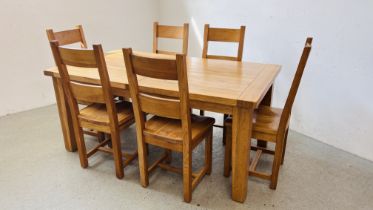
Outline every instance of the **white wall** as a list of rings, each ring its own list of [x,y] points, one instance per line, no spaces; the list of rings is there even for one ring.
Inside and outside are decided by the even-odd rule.
[[[103,44],[104,50],[111,50],[129,46],[143,50],[150,50],[152,45],[152,22],[158,19],[159,0],[143,0],[139,1],[121,0],[92,1],[86,0],[79,1],[75,0],[27,0],[19,1],[0,0],[0,26],[1,30],[0,65],[0,116],[7,114],[55,103],[53,88],[50,78],[43,76],[43,69],[54,64],[46,34],[45,29],[50,27],[59,30],[72,27],[78,24],[83,24],[88,44],[99,43]]]
[[[255,0],[233,0],[229,1],[217,0],[182,0],[178,1],[170,0],[160,0],[160,19],[162,23],[174,24],[191,23],[190,42],[190,54],[194,56],[201,56],[201,47],[200,40],[203,35],[203,25],[209,22],[211,26],[228,27],[238,27],[246,24],[246,41],[244,51],[244,60],[268,63],[283,64],[282,72],[276,80],[273,105],[282,107],[286,98],[306,36],[314,36],[314,43],[310,58],[293,110],[291,128],[295,130],[320,140],[326,143],[368,159],[373,160],[373,44],[373,1],[367,0],[313,0],[269,0],[265,1]],[[211,50],[222,53],[233,52],[225,46],[220,46]]]

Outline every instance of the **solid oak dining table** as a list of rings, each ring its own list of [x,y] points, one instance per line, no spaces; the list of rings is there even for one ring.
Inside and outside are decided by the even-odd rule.
[[[270,105],[271,101],[273,85],[275,79],[281,69],[280,65],[220,60],[206,59],[194,57],[187,57],[187,69],[191,107],[197,109],[232,115],[232,200],[240,202],[244,202],[247,196],[248,180],[249,151],[252,124],[253,118],[253,111],[261,104]],[[63,135],[66,150],[71,152],[76,151],[76,144],[73,133],[70,113],[61,83],[57,67],[53,67],[44,71],[44,75],[52,77]],[[109,75],[114,95],[123,97],[130,98],[129,87],[122,52],[123,51],[119,50],[110,52],[105,55]],[[178,95],[177,88],[175,81],[159,80],[142,77],[138,79],[140,88],[145,91],[166,96],[174,96]],[[97,69],[91,69],[75,67],[67,67],[72,80],[94,84],[100,84],[99,77]]]

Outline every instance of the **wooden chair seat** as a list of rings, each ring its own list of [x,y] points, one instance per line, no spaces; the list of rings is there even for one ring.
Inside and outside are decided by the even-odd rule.
[[[258,139],[262,139],[262,136],[265,136],[267,140],[274,142],[276,142],[276,136],[279,129],[280,121],[283,109],[270,107],[268,106],[259,106],[259,108],[255,110],[253,117],[253,123],[252,138]],[[225,126],[230,127],[232,126],[232,118],[228,117],[225,122]]]
[[[173,142],[175,143],[182,144],[183,142],[183,132],[181,124],[181,120],[167,118],[156,116],[154,116],[145,123],[144,133],[146,136]],[[199,116],[195,115],[191,115],[191,139],[193,143],[204,138],[205,134],[211,127],[215,122],[215,119],[208,117]]]
[[[110,126],[109,128],[110,123],[108,113],[105,104],[99,104],[96,103],[89,105],[81,110],[78,116],[80,123],[84,125],[84,127],[98,130],[103,132],[110,133]],[[134,117],[133,113],[132,104],[126,101],[121,101],[114,104],[116,105],[119,129],[123,126],[127,126],[128,123],[134,121]]]

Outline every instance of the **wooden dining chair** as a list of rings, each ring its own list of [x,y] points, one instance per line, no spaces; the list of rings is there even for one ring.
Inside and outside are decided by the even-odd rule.
[[[87,49],[86,48],[88,47],[86,41],[84,33],[83,28],[81,25],[77,25],[74,29],[72,29],[61,31],[56,32],[55,33],[53,29],[47,29],[46,31],[49,42],[55,40],[59,42],[60,46],[73,44],[80,43],[81,48]],[[96,137],[100,142],[104,140],[105,136],[104,137],[104,133],[98,132],[94,130],[88,130],[87,129],[83,130],[84,134]],[[79,104],[88,105],[89,103],[82,101],[78,101]]]
[[[159,50],[158,47],[158,42],[159,38],[178,39],[182,40],[183,44],[182,45],[182,54],[187,55],[188,51],[188,45],[189,29],[189,25],[190,24],[186,23],[182,26],[177,26],[159,25],[159,23],[158,22],[154,22],[153,31],[153,53],[176,55],[178,53],[169,51]]]
[[[148,174],[152,172],[157,166],[164,169],[183,174],[183,180],[184,202],[190,202],[192,198],[192,192],[204,176],[211,173],[212,155],[212,135],[214,120],[213,118],[191,115],[189,97],[186,61],[185,55],[178,55],[174,56],[153,54],[149,56],[133,53],[131,49],[123,49],[131,96],[133,103],[136,123],[141,184],[145,187],[149,184]],[[152,94],[151,91],[144,92],[138,85],[137,75],[147,78],[152,78],[166,80],[171,80],[177,82],[179,93],[175,98],[163,97],[158,94]],[[205,166],[196,173],[192,173],[192,150],[205,139]],[[165,149],[165,153],[149,167],[147,161],[147,150],[146,145],[150,144]],[[171,158],[168,150],[181,152],[183,156],[183,164],[182,169],[174,167],[170,165]],[[147,120],[144,118],[144,113],[155,115]]]
[[[275,151],[256,146],[251,146],[252,150],[256,151],[255,156],[251,162],[249,168],[249,175],[250,175],[265,179],[270,180],[270,189],[276,189],[280,165],[283,164],[285,154],[287,138],[289,128],[289,124],[292,107],[297,93],[306,64],[312,47],[312,38],[307,38],[305,46],[295,75],[284,107],[284,109],[274,108],[262,105],[255,111],[254,116],[252,134],[252,138],[274,143],[275,147]],[[225,163],[224,164],[224,175],[228,177],[230,173],[231,166],[232,140],[232,119],[228,117],[225,121],[226,131]],[[271,174],[267,174],[256,170],[258,162],[262,154],[263,153],[274,155]]]
[[[83,28],[81,25],[77,25],[74,29],[71,29],[62,31],[54,32],[54,30],[52,29],[48,29],[46,30],[49,41],[50,42],[54,40],[56,40],[59,42],[60,46],[73,44],[78,43],[80,43],[82,49],[83,48],[87,48],[87,45],[84,33]]]
[[[210,24],[205,24],[204,31],[204,40],[203,45],[202,58],[213,59],[227,60],[238,61],[242,61],[245,33],[245,26],[241,26],[239,29],[221,28],[212,28],[208,25]],[[210,41],[217,42],[225,42],[238,43],[238,47],[237,54],[236,56],[212,55],[208,55],[208,46]],[[204,110],[200,110],[200,115],[204,116]],[[225,114],[223,118],[223,120],[227,118],[229,116]],[[222,127],[220,128],[224,127],[220,125],[215,125],[215,127]],[[224,138],[223,136],[223,143],[225,143]]]
[[[81,166],[84,168],[88,167],[88,158],[98,151],[109,153],[113,155],[115,164],[116,174],[117,178],[123,178],[124,174],[123,168],[136,158],[137,152],[133,154],[126,154],[121,152],[120,135],[120,130],[127,128],[134,123],[134,117],[131,103],[124,101],[115,101],[113,96],[103,51],[101,45],[93,45],[93,50],[81,49],[72,49],[60,47],[58,41],[52,41],[50,43],[57,67],[61,78],[62,84],[68,103],[71,112],[72,122],[79,154]],[[75,81],[70,78],[67,66],[74,66],[84,68],[97,68],[100,80],[100,84],[89,84]],[[93,129],[110,135],[110,138],[103,141],[87,153],[83,133],[83,128]],[[91,104],[79,110],[77,101],[80,100],[89,102]],[[123,163],[123,155],[126,159]],[[110,143],[111,147],[106,147]]]
[[[216,59],[225,60],[242,61],[243,50],[244,44],[245,30],[245,26],[242,26],[238,29],[222,28],[212,28],[208,25],[210,24],[205,24],[204,31],[204,41],[203,45],[202,58]],[[208,54],[208,46],[210,41],[217,42],[223,42],[238,43],[238,48],[237,55],[235,56],[213,55]]]

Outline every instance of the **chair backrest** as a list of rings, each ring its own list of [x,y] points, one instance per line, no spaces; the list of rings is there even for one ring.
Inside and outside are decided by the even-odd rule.
[[[91,103],[98,103],[105,104],[108,112],[110,122],[117,127],[118,123],[116,108],[114,104],[110,81],[107,69],[103,50],[101,45],[93,45],[93,50],[81,49],[73,49],[61,47],[57,41],[51,41],[50,43],[55,61],[61,78],[62,85],[68,101],[69,106],[74,116],[77,117],[79,113],[78,102],[76,101],[83,101]],[[89,84],[71,80],[67,66],[72,66],[84,68],[97,68],[98,70],[100,80],[100,84]]]
[[[183,41],[181,54],[183,54],[187,55],[188,51],[188,45],[189,29],[189,25],[190,24],[186,23],[182,26],[175,26],[159,25],[159,23],[158,22],[154,22],[153,31],[153,53],[168,54],[175,55],[179,53],[161,50],[158,49],[158,38],[180,39]]]
[[[46,30],[49,42],[50,41],[56,40],[58,41],[60,46],[72,44],[76,43],[80,43],[81,47],[83,48],[87,48],[87,44],[85,38],[85,37],[82,26],[80,24],[73,29],[55,32],[54,33],[53,29],[48,29]]]
[[[308,37],[305,44],[302,55],[299,62],[293,81],[286,101],[281,117],[279,129],[283,131],[278,133],[282,133],[284,132],[289,121],[290,116],[293,104],[299,87],[304,70],[306,66],[307,61],[312,48],[312,43],[313,39],[312,37]]]
[[[131,97],[133,104],[135,117],[138,128],[138,132],[143,133],[144,125],[145,122],[143,113],[147,113],[163,117],[177,119],[181,120],[184,136],[183,140],[187,143],[190,142],[191,134],[191,130],[190,126],[191,122],[190,115],[189,96],[187,75],[186,62],[186,56],[178,54],[175,56],[170,55],[165,58],[165,56],[158,55],[146,56],[138,54],[132,52],[132,49],[123,49],[124,58],[127,72],[130,89]],[[144,77],[167,80],[173,80],[178,82],[179,94],[176,98],[164,97],[158,95],[154,95],[147,92],[141,91],[138,84],[137,75]]]
[[[241,61],[242,59],[244,42],[245,32],[245,26],[241,26],[239,29],[219,28],[210,28],[209,24],[205,24],[204,31],[204,40],[203,47],[202,58],[219,59],[224,60],[228,60]],[[222,42],[229,42],[238,43],[238,47],[237,56],[232,56],[212,55],[208,55],[208,45],[209,41]]]

